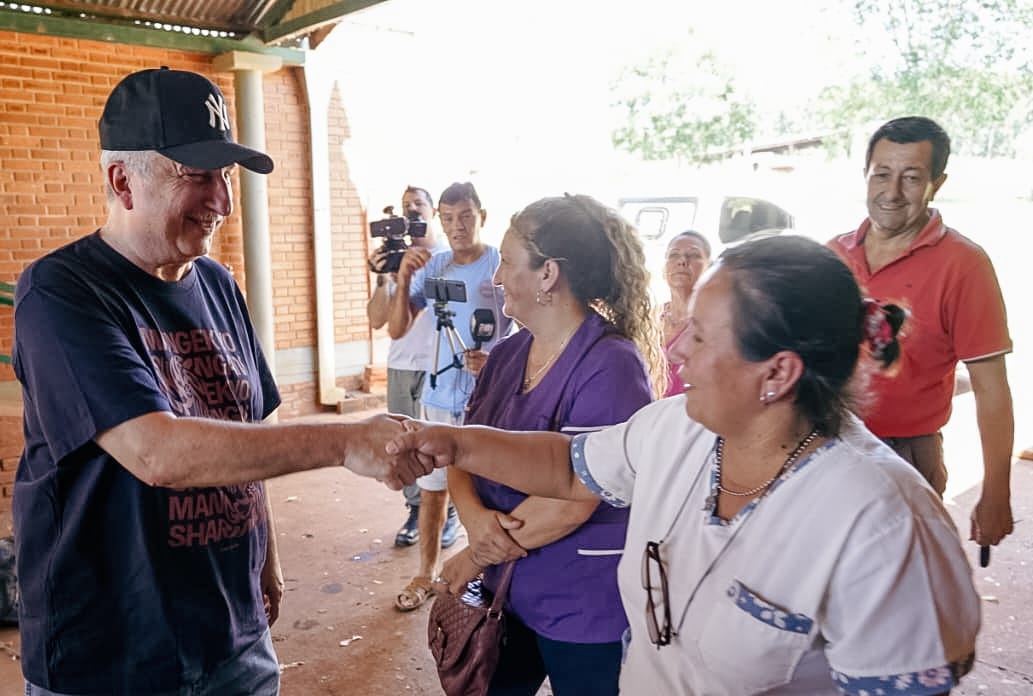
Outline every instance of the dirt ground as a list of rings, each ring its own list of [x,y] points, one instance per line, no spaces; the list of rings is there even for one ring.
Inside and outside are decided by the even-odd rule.
[[[273,627],[274,642],[283,668],[282,689],[284,696],[364,694],[375,696],[441,693],[426,643],[427,604],[418,611],[402,614],[393,608],[394,596],[418,569],[418,548],[395,549],[392,536],[405,515],[401,494],[342,470],[326,470],[285,477],[270,484],[287,590],[280,620]]]

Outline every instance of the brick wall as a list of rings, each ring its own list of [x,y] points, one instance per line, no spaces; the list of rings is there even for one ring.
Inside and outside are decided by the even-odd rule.
[[[96,124],[111,87],[128,72],[163,65],[205,73],[223,90],[234,114],[233,75],[213,72],[210,56],[187,52],[0,31],[0,207],[5,215],[0,230],[0,279],[12,283],[27,265],[42,254],[96,229],[106,219],[103,180],[100,170]],[[308,112],[299,68],[285,68],[264,78],[267,149],[277,165],[268,178],[276,350],[316,346]],[[364,264],[367,252],[364,215],[342,151],[349,127],[344,107],[338,98],[331,107],[329,148],[331,159],[336,342],[370,339],[364,310],[370,287]],[[242,229],[238,211],[219,230],[210,255],[231,268],[242,288],[245,283]],[[21,445],[20,423],[14,418],[0,418],[0,535],[4,529],[12,450],[15,460]],[[313,367],[312,381],[283,387],[283,417],[319,412]],[[9,308],[0,307],[0,353],[10,353],[14,322]],[[339,376],[337,384],[350,389],[360,386],[363,375]],[[15,379],[9,366],[0,364],[0,381]]]
[[[96,229],[106,218],[103,178],[99,165],[99,147],[96,124],[107,95],[115,83],[129,72],[162,64],[207,73],[224,90],[232,104],[232,76],[213,74],[208,56],[120,45],[117,51],[105,43],[4,32],[0,32],[0,204],[5,214],[5,224],[0,227],[0,279],[13,283],[24,267],[43,254]],[[235,215],[223,226],[213,246],[212,256],[235,269],[239,281],[243,283],[243,248],[239,215]],[[10,311],[0,311],[0,352],[10,353],[13,321]],[[0,380],[14,379],[10,367],[0,364]]]
[[[15,471],[21,449],[21,422],[19,418],[0,416],[0,537],[12,535],[12,522],[10,512],[10,503]]]

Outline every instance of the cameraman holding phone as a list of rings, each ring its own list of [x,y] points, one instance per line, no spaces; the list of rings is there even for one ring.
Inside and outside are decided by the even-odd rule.
[[[462,423],[467,401],[473,389],[476,369],[483,365],[483,357],[498,338],[507,335],[512,321],[501,313],[502,298],[492,279],[499,262],[499,250],[480,241],[480,231],[487,216],[474,186],[468,182],[449,185],[439,198],[438,215],[450,247],[448,251],[433,255],[426,249],[412,246],[403,255],[397,275],[397,287],[390,300],[388,330],[391,337],[397,340],[410,332],[424,314],[438,314],[423,311],[430,303],[425,293],[426,279],[461,281],[465,286],[465,301],[452,300],[438,305],[448,317],[438,317],[437,346],[433,352],[438,361],[428,360],[428,370],[436,376],[433,388],[430,379],[425,379],[421,399],[424,420],[458,425]],[[448,503],[447,476],[444,470],[437,471],[418,479],[421,501],[418,515],[420,550],[420,571],[396,597],[396,608],[405,611],[416,609],[435,593],[432,580],[439,569],[441,530],[446,520]],[[442,319],[454,317],[454,325],[465,330],[477,309],[492,311],[498,325],[493,339],[485,343],[482,350],[463,350],[463,356],[455,352],[447,331],[441,328]],[[458,359],[465,365],[465,369],[449,369]]]
[[[390,342],[387,359],[387,408],[389,412],[402,414],[415,418],[420,417],[420,398],[430,357],[433,353],[434,321],[431,312],[422,312],[416,318],[411,329],[403,336]],[[387,324],[391,297],[395,294],[397,273],[387,272],[390,247],[385,243],[374,251],[368,260],[368,266],[376,275],[374,290],[367,304],[367,315],[372,329],[379,329]],[[446,250],[434,232],[433,221],[437,213],[431,195],[427,189],[408,185],[402,196],[402,213],[406,219],[422,221],[426,227],[426,235],[411,235],[412,247],[424,250],[431,254]],[[419,540],[418,517],[421,499],[419,487],[414,483],[402,488],[409,516],[396,534],[394,544],[398,547],[413,546]],[[446,541],[455,539],[458,523],[454,520],[453,527],[442,536]]]

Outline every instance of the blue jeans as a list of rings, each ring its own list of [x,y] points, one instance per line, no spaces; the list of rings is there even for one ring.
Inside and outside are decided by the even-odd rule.
[[[236,656],[221,664],[207,674],[200,674],[199,670],[187,668],[184,672],[185,685],[178,690],[149,696],[279,696],[279,664],[273,648],[270,632],[268,628],[259,639]],[[25,696],[70,696],[65,694],[48,690],[25,682]]]
[[[506,635],[499,661],[488,692],[488,696],[534,696],[548,675],[554,696],[617,696],[622,654],[621,641],[594,644],[562,642],[549,639],[535,633],[510,613],[506,611]]]

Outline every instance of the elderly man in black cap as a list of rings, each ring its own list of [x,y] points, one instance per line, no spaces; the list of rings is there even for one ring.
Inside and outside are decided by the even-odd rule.
[[[270,157],[233,141],[224,97],[212,82],[197,74],[163,68],[130,74],[111,92],[100,122],[101,158],[108,192],[109,216],[102,228],[34,262],[20,277],[16,293],[15,371],[24,388],[25,447],[16,475],[13,504],[21,596],[20,619],[22,658],[27,694],[123,694],[276,695],[280,678],[268,628],[277,618],[283,585],[263,479],[294,471],[340,465],[398,488],[424,473],[414,462],[390,467],[376,459],[387,439],[403,427],[387,415],[359,423],[262,424],[279,404],[279,396],[238,287],[226,269],[207,257],[214,233],[233,209],[231,180],[236,164],[263,174],[273,171]]]

